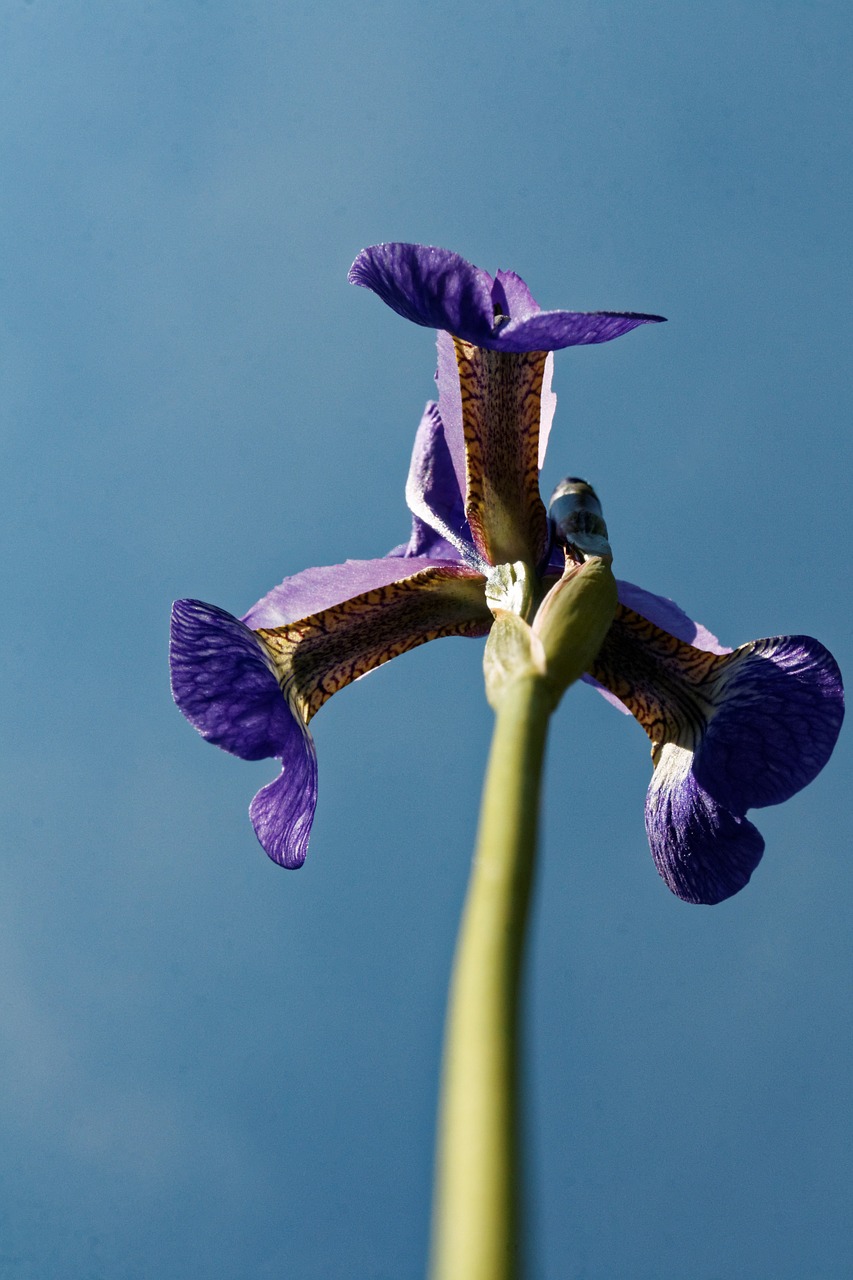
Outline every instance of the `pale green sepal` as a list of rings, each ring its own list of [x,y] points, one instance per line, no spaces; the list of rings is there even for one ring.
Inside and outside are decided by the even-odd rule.
[[[498,611],[509,612],[523,618],[527,616],[534,596],[534,577],[528,565],[523,561],[495,565],[488,574],[485,591],[487,605],[496,615]]]
[[[484,653],[484,667],[486,698],[496,712],[509,686],[520,678],[532,675],[541,677],[546,675],[545,653],[541,640],[524,620],[515,614],[502,610],[497,610]]]
[[[541,641],[545,656],[547,677],[558,699],[569,686],[587,671],[600,650],[615,615],[617,604],[617,587],[610,565],[605,559],[592,557],[580,565],[569,565],[560,581],[548,592],[535,617],[532,629]]]

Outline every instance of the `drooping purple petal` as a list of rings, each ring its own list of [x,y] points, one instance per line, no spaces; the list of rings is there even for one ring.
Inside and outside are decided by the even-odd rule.
[[[413,516],[413,528],[408,550],[410,556],[427,556],[435,554],[436,543],[453,548],[452,555],[472,564],[476,558],[457,480],[437,405],[431,401],[427,406],[417,432],[406,487],[406,499]]]
[[[306,729],[302,736],[302,751],[298,750],[295,741],[290,752],[284,757],[281,775],[257,793],[250,804],[249,813],[257,838],[270,858],[287,869],[295,869],[304,864],[317,800],[317,766],[313,740]]]
[[[440,248],[406,243],[384,243],[364,249],[357,256],[348,275],[349,282],[372,290],[390,307],[403,317],[423,326],[447,330],[481,346],[491,338],[494,325],[491,277],[454,253]]]
[[[173,604],[170,653],[172,692],[180,711],[206,740],[244,759],[255,760],[280,755],[300,733],[281,691],[270,656],[255,635],[241,622],[221,608],[194,600],[179,600]]]
[[[359,253],[348,275],[349,282],[371,289],[400,315],[421,325],[446,331],[480,348],[513,353],[556,350],[571,346],[607,342],[643,324],[660,322],[665,318],[645,313],[541,311],[523,281],[512,272],[498,272],[495,278],[452,252],[434,247],[403,243],[388,243],[368,247]]]
[[[672,892],[687,903],[714,905],[735,894],[747,884],[764,851],[764,842],[759,832],[746,818],[733,813],[710,796],[698,782],[692,768],[692,753],[675,745],[664,747],[647,794],[645,818],[649,844],[657,870]]]
[[[272,859],[286,867],[298,867],[304,861],[317,798],[317,771],[313,742],[305,724],[284,696],[268,651],[256,635],[237,619],[218,607],[193,600],[179,600],[173,606],[170,656],[173,695],[180,710],[206,740],[248,761],[277,756],[282,762],[282,773],[276,781],[260,791],[251,804],[250,814],[261,844]]]
[[[381,588],[426,569],[446,565],[444,560],[421,556],[404,558],[398,554],[367,560],[350,560],[338,565],[309,568],[286,579],[253,606],[243,617],[243,622],[252,629],[283,626],[314,614],[369,591]]]
[[[711,719],[696,753],[693,771],[700,786],[735,813],[782,802],[810,783],[828,761],[837,740],[844,714],[844,696],[840,672],[832,655],[817,641],[806,635],[757,640],[736,651],[723,669],[715,694],[718,709]]]

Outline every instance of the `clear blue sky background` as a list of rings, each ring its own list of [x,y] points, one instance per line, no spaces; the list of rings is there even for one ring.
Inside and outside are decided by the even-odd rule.
[[[276,767],[239,762],[203,744],[171,705],[165,661],[170,600],[194,595],[241,613],[279,579],[305,566],[382,553],[407,534],[403,487],[414,430],[433,385],[433,338],[344,281],[358,248],[388,238],[450,246],[483,267],[519,270],[543,306],[659,311],[670,324],[556,356],[557,417],[543,487],[572,470],[600,489],[621,575],[675,598],[729,644],[788,631],[817,634],[851,673],[850,4],[839,0],[623,3],[240,3],[8,0],[0,16],[4,651],[3,854],[0,864],[0,1276],[17,1280],[416,1279],[426,1256],[434,1109],[444,1000],[491,723],[480,682],[481,641],[426,645],[334,699],[315,721],[321,797],[308,864],[297,874],[276,869],[255,844],[245,806]],[[849,1277],[851,982],[850,734],[816,784],[785,806],[757,814],[768,852],[748,891],[714,910],[681,905],[655,875],[641,817],[650,767],[644,734],[585,686],[568,694],[552,728],[529,988],[528,1116],[535,1280],[795,1280]]]

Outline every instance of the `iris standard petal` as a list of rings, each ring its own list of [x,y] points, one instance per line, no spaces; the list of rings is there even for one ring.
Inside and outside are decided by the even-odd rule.
[[[764,851],[764,841],[757,829],[744,817],[733,813],[710,796],[698,782],[692,768],[692,752],[669,743],[663,748],[647,794],[645,814],[647,836],[657,870],[672,892],[688,903],[714,905],[735,894],[747,884]]]
[[[241,758],[255,760],[280,755],[300,732],[283,697],[270,655],[251,630],[225,610],[196,600],[177,600],[172,609],[170,660],[173,698],[184,715],[205,739]]]
[[[453,554],[472,564],[476,559],[465,514],[463,502],[438,407],[433,401],[427,405],[417,432],[406,487],[406,499],[414,521],[407,554],[427,556],[436,554],[436,547],[451,545]]]
[[[492,280],[488,273],[473,266],[459,255],[441,248],[405,243],[385,243],[363,249],[355,259],[348,276],[350,283],[371,289],[390,307],[403,317],[423,326],[446,330],[481,345],[491,337],[494,326],[494,308],[492,298]]]
[[[713,693],[715,709],[695,755],[693,772],[700,786],[736,813],[785,801],[813,780],[828,761],[836,742],[844,715],[844,695],[840,671],[831,653],[816,640],[805,635],[756,640],[735,651],[722,666]]]

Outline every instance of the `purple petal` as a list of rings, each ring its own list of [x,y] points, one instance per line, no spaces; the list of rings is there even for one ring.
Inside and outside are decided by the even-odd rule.
[[[642,313],[601,312],[583,313],[560,311],[542,311],[525,319],[512,320],[501,327],[491,342],[482,344],[507,352],[553,351],[571,346],[597,344],[612,340],[644,324],[665,322],[665,317]]]
[[[401,316],[421,325],[449,331],[479,345],[491,337],[494,324],[491,276],[470,264],[459,255],[440,248],[404,243],[386,243],[363,249],[358,255],[348,275],[349,282],[370,289]]]
[[[286,579],[259,601],[244,615],[243,622],[253,629],[283,626],[327,609],[366,592],[384,587],[428,568],[446,566],[445,560],[421,556],[403,558],[399,554],[366,560],[349,560],[339,565],[309,568]],[[454,552],[453,565],[459,561]]]
[[[451,558],[471,559],[474,553],[459,486],[437,405],[431,401],[427,406],[417,432],[406,487],[406,499],[413,516],[413,528],[408,550],[410,556],[427,556],[436,554],[436,544],[452,547]]]
[[[444,428],[445,438],[452,461],[460,494],[464,496],[466,485],[466,456],[463,425],[460,379],[455,347],[452,336],[447,331],[439,331],[436,336],[437,358],[436,380],[439,392],[438,411]]]
[[[701,624],[694,621],[671,599],[656,595],[624,580],[617,580],[619,603],[631,609],[678,639],[704,651],[719,654],[731,653],[731,649],[720,644],[716,637]],[[604,698],[624,714],[631,714],[630,709],[610,690],[592,676],[584,675],[583,680],[597,689]],[[555,556],[562,571],[562,553],[558,546]]]
[[[257,838],[270,858],[288,869],[299,868],[305,860],[317,799],[317,770],[315,749],[310,735],[307,730],[301,736],[301,742],[294,741],[290,750],[283,759],[283,770],[279,777],[258,792],[250,804],[249,813]]]
[[[651,851],[659,873],[674,894],[688,903],[714,905],[733,895],[746,885],[763,854],[764,842],[759,832],[746,818],[737,816],[716,801],[700,786],[691,768],[692,753],[669,744],[663,751],[648,791],[646,803],[646,828]]]
[[[700,623],[694,621],[671,599],[654,594],[626,581],[617,580],[619,602],[635,611],[678,639],[705,651],[721,654],[731,652],[731,648],[720,644],[717,638]]]
[[[755,641],[738,650],[723,670],[718,689],[719,710],[713,716],[696,755],[693,770],[699,785],[734,812],[783,802],[812,781],[828,761],[838,736],[845,711],[841,675],[833,656],[817,641],[804,635]]]
[[[351,283],[371,289],[398,314],[419,324],[448,332],[477,346],[492,350],[518,353],[555,350],[571,346],[607,342],[642,324],[662,322],[663,317],[642,313],[541,311],[523,281],[513,272],[498,272],[495,279],[450,250],[405,243],[385,243],[361,250],[347,276]],[[495,318],[495,302],[510,318]]]
[[[500,304],[503,312],[513,320],[524,320],[539,313],[541,309],[524,282],[516,273],[497,270],[492,291],[493,302]]]
[[[302,736],[280,688],[271,659],[257,637],[246,626],[224,610],[196,600],[179,600],[173,604],[170,655],[173,697],[180,710],[205,739],[241,758],[251,760],[278,756]]]

